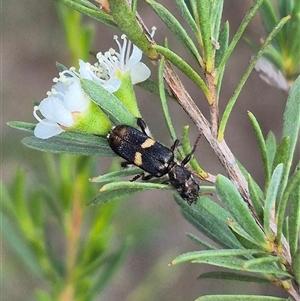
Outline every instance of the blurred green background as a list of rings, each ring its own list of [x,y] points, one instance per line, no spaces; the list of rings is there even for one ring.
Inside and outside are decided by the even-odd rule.
[[[187,251],[192,251],[198,248],[184,233],[189,232],[199,235],[182,217],[170,191],[150,191],[136,195],[134,198],[122,202],[113,219],[118,238],[126,237],[138,241],[130,251],[123,264],[99,300],[193,300],[200,295],[216,293],[257,293],[281,296],[281,292],[272,286],[262,286],[241,283],[203,280],[199,281],[195,278],[205,269],[214,270],[210,267],[187,264],[168,267],[168,263],[177,255]],[[1,158],[1,173],[3,182],[9,185],[17,168],[23,168],[33,186],[37,182],[47,185],[42,153],[25,147],[19,142],[27,134],[8,127],[5,123],[12,120],[35,122],[32,112],[34,103],[42,100],[52,85],[52,78],[57,76],[55,61],[70,67],[70,59],[65,41],[64,33],[53,1],[30,0],[26,1],[4,0],[2,4],[2,67]],[[225,138],[236,157],[241,161],[259,183],[263,180],[262,167],[253,131],[246,114],[247,109],[254,113],[266,135],[269,130],[273,131],[277,138],[281,136],[282,115],[287,95],[261,81],[257,73],[252,73],[240,96],[228,125]],[[35,288],[45,288],[45,284],[37,279],[28,271],[2,239],[2,266],[1,281],[3,301],[32,300]],[[159,109],[159,98],[137,87],[136,91],[141,111],[155,138],[167,145],[172,144],[163,119],[163,115]],[[227,67],[220,99],[222,110],[244,71],[253,53],[245,43],[239,43]],[[161,45],[167,35],[170,48],[175,50],[180,56],[185,57],[185,52],[162,22],[153,14],[148,6],[141,2],[138,10],[149,29],[154,25],[158,28],[154,39]],[[229,20],[232,36],[253,1],[230,0],[225,2],[223,21]],[[121,34],[87,18],[84,22],[96,25],[96,33],[92,51],[105,51],[115,46],[112,36]],[[196,156],[203,167],[212,174],[223,173],[222,169],[203,137],[196,152]],[[175,103],[170,103],[170,110],[179,137],[183,125],[190,124],[188,117]],[[258,14],[252,21],[244,34],[256,41],[265,35]],[[187,88],[205,115],[208,116],[207,103],[194,85],[182,76]],[[99,158],[97,162],[97,174],[103,173],[109,166],[111,159]],[[181,20],[171,1],[163,1],[164,5]],[[191,125],[190,138],[192,142],[197,134]],[[151,67],[153,80],[157,77],[155,68]],[[144,61],[149,67],[150,63],[145,57]],[[55,235],[50,241],[57,243]],[[111,245],[119,243],[116,238]],[[86,206],[87,211],[95,208]]]

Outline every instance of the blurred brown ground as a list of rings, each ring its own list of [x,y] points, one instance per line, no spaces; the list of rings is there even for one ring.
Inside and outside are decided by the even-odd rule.
[[[41,153],[24,147],[19,141],[27,134],[8,128],[6,121],[15,120],[35,122],[32,113],[33,103],[42,100],[51,86],[53,77],[57,75],[55,63],[57,61],[69,67],[69,60],[64,40],[64,36],[56,12],[53,1],[30,0],[26,1],[4,0],[2,4],[2,52],[1,131],[2,157],[1,164],[2,178],[5,183],[9,183],[17,167],[25,168],[29,175],[33,169],[43,171]],[[137,288],[152,267],[160,261],[160,270],[167,281],[163,282],[155,278],[148,279],[147,287],[152,289],[152,294],[147,295],[141,300],[193,300],[200,295],[217,293],[266,294],[282,296],[281,292],[273,287],[231,282],[197,281],[196,277],[204,271],[205,266],[186,264],[168,268],[167,263],[182,252],[197,250],[198,246],[185,236],[185,232],[199,233],[188,224],[181,215],[169,192],[151,192],[137,195],[134,199],[125,202],[115,221],[120,230],[127,223],[132,223],[141,228],[145,214],[148,221],[150,240],[139,249],[133,250],[126,259],[124,266],[117,274],[113,281],[99,300],[125,300],[135,288]],[[253,112],[260,124],[265,135],[272,129],[278,141],[281,135],[282,118],[286,97],[283,92],[267,86],[256,73],[252,73],[235,107],[227,128],[225,139],[235,155],[245,166],[259,183],[263,182],[262,166],[253,131],[246,114],[247,110]],[[6,293],[2,293],[3,301],[32,300],[34,289],[42,285],[21,266],[11,254],[10,250],[4,247],[2,281]],[[225,73],[220,102],[222,110],[244,71],[253,53],[245,43],[241,42],[233,53]],[[141,111],[156,138],[167,145],[171,144],[162,114],[158,112],[159,100],[138,88],[137,91]],[[167,35],[170,47],[174,48],[178,54],[184,57],[186,53],[169,31],[144,3],[141,3],[139,11],[148,27],[155,25],[157,29],[155,39],[161,45]],[[223,22],[229,19],[231,38],[253,1],[230,0],[225,2]],[[224,173],[203,137],[197,149],[196,156],[205,169],[213,173]],[[119,34],[97,23],[97,32],[93,50],[104,51],[113,46],[112,34]],[[183,125],[190,124],[189,119],[176,104],[169,104],[178,135]],[[247,29],[245,35],[257,41],[264,34],[260,20],[257,15]],[[199,106],[207,116],[208,110],[202,94],[183,76],[183,80]],[[171,1],[160,1],[176,15],[178,14]],[[191,140],[198,135],[191,125]],[[101,158],[98,165],[103,165],[105,159]],[[86,19],[87,23],[93,23],[91,19]]]

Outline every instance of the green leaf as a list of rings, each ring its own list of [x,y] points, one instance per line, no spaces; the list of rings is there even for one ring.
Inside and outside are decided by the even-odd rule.
[[[108,173],[106,173],[103,175],[97,176],[90,179],[91,182],[98,183],[102,183],[119,180],[119,178],[124,177],[136,175],[141,173],[141,169],[139,168],[132,167],[130,168],[126,168],[121,170]]]
[[[291,275],[281,269],[277,267],[273,264],[262,264],[252,265],[246,269],[245,264],[246,264],[248,260],[244,260],[234,257],[213,257],[199,256],[198,258],[192,261],[192,263],[201,263],[208,264],[224,268],[227,268],[235,270],[244,271],[263,274],[273,274],[281,276],[293,277]],[[209,252],[207,251],[201,251],[204,252]]]
[[[188,252],[178,256],[174,259],[172,260],[170,264],[173,265],[184,262],[188,261],[195,262],[199,260],[202,260],[202,258],[218,258],[216,259],[224,258],[228,258],[228,256],[231,260],[234,256],[246,256],[258,254],[262,254],[263,252],[259,250],[255,250],[233,249],[226,249],[218,250],[220,249],[216,249],[214,250],[196,251],[192,252]]]
[[[290,18],[290,16],[286,16],[288,17],[282,19],[269,35],[261,46],[257,53],[251,61],[239,82],[237,86],[229,100],[227,104],[220,122],[219,130],[218,135],[218,141],[222,141],[224,137],[224,133],[226,126],[228,120],[234,105],[241,91],[245,84],[245,83],[256,64],[260,58],[264,53],[265,50],[272,40],[280,30],[283,26]],[[227,59],[227,53],[232,50],[230,49],[232,42],[228,48],[227,52],[224,56],[220,64],[218,69],[220,70],[224,67],[223,63],[225,64],[224,60]],[[255,5],[255,6],[259,4],[262,0],[258,0]]]
[[[108,283],[110,282],[120,266],[122,264],[129,249],[129,242],[127,241],[120,246],[119,250],[105,257],[101,264],[100,263],[96,271],[95,275],[93,278],[94,282],[91,289],[85,291],[86,294],[84,295],[82,300],[98,300],[98,297],[102,291],[106,288]]]
[[[288,200],[291,199],[290,204],[291,208],[294,208],[295,212],[293,213],[290,211],[292,219],[290,222],[291,232],[288,234],[291,235],[291,241],[292,243],[290,247],[294,252],[297,247],[298,238],[294,236],[298,236],[299,226],[300,220],[299,222],[300,209],[299,211],[300,206],[296,207],[294,206],[300,203],[300,170],[297,170],[292,176],[289,181],[285,190],[282,198],[278,204],[276,219],[277,221],[277,241],[280,242],[281,235],[287,206],[288,204]]]
[[[43,278],[43,273],[41,268],[39,264],[39,261],[33,251],[29,246],[28,242],[20,231],[20,230],[15,228],[12,223],[7,216],[0,212],[1,225],[2,232],[6,239],[9,243],[11,247],[13,252],[15,252],[18,256],[29,269],[39,278]],[[22,219],[22,216],[18,217]]]
[[[234,218],[248,234],[260,244],[263,249],[269,250],[270,247],[263,232],[257,224],[255,220],[251,214],[248,207],[238,192],[236,188],[232,182],[228,179],[222,175],[218,175],[215,183],[217,195],[220,200],[225,204],[228,210]]]
[[[252,248],[257,248],[257,246],[260,247],[260,243],[255,240],[255,238],[251,237],[238,223],[233,220],[229,219],[228,222],[229,227],[234,231],[237,235],[236,235],[239,240],[243,245],[245,248],[249,248],[251,246],[255,246]]]
[[[115,156],[108,144],[106,138],[101,137],[93,135],[74,132],[64,132],[48,139],[40,139],[34,136],[24,138],[22,141],[25,145],[34,149],[55,153],[66,153],[87,156],[97,155],[98,156]]]
[[[295,185],[292,191],[291,191],[289,199],[290,199],[289,205],[289,242],[291,253],[292,256],[296,251],[298,246],[299,237],[300,223],[300,209],[299,211],[300,205],[300,183],[297,184],[299,185]],[[299,173],[300,169],[300,161],[295,171]]]
[[[263,205],[262,200],[264,200],[264,194],[258,185],[253,179],[249,173],[248,176],[248,186],[251,200],[256,213],[257,213],[257,215],[260,219],[260,221],[263,221],[263,214],[264,216],[263,209]]]
[[[206,62],[205,71],[209,73],[211,73],[212,72],[214,67],[213,56],[214,51],[213,50],[211,38],[213,37],[212,32],[212,27],[216,24],[212,24],[211,15],[211,1],[207,0],[201,0],[203,1],[198,1],[196,2],[197,8],[197,12],[199,17],[198,22],[199,20],[200,29],[202,37],[203,48],[205,55],[205,64]]]
[[[225,65],[224,64],[222,68],[219,68],[219,65],[223,58],[228,48],[229,34],[229,23],[228,21],[224,23],[224,25],[221,30],[218,42],[220,47],[216,52],[215,59],[215,67],[218,68],[218,74],[217,87],[218,99],[219,97],[219,96],[222,84],[223,77],[225,69]]]
[[[116,125],[124,124],[129,125],[135,127],[137,126],[136,121],[134,117],[117,97],[103,88],[103,87],[90,80],[85,79],[81,79],[82,88],[91,98],[93,102],[100,106],[101,109],[108,115],[112,122]]]
[[[150,92],[151,93],[157,95],[159,95],[159,86],[156,81],[154,81],[148,78],[148,79],[144,81],[137,84],[137,86],[138,86],[143,89]],[[168,99],[173,100],[175,100],[174,95],[173,97],[167,89],[165,89],[165,93]]]
[[[209,250],[207,251],[199,251],[186,253],[176,257],[175,259],[171,261],[172,265],[188,261],[190,261],[193,263],[202,263],[237,270],[257,273],[266,274],[273,274],[283,276],[292,277],[290,274],[277,267],[276,265],[267,263],[254,264],[248,267],[246,267],[248,260],[241,259],[234,256],[243,256],[262,253],[261,251],[255,250]]]
[[[199,38],[201,35],[198,27],[186,4],[186,1],[182,0],[174,0],[176,6],[182,16],[186,22],[187,22],[197,38]]]
[[[131,41],[135,45],[152,59],[158,59],[158,55],[156,51],[152,48],[149,40],[146,36],[141,25],[138,21],[136,14],[136,12],[132,10],[130,4],[125,0],[109,0],[109,4],[110,6],[111,12],[110,12],[122,33],[126,34],[126,35]]]
[[[197,279],[215,279],[230,280],[241,281],[264,284],[271,284],[270,281],[264,278],[257,277],[253,276],[247,275],[231,272],[220,272],[216,271],[218,272],[209,272],[201,274]]]
[[[10,126],[17,129],[29,132],[33,132],[35,128],[36,124],[29,123],[25,122],[17,121],[9,121],[11,122],[6,123]]]
[[[209,296],[205,296],[197,298],[195,301],[241,301],[288,301],[289,299],[280,298],[276,297],[265,296],[253,295],[207,295]]]
[[[274,168],[272,168],[272,166],[276,152],[277,147],[276,140],[274,133],[270,131],[267,136],[266,141],[266,146],[267,154],[268,158],[269,170],[274,170]],[[276,167],[278,164],[275,166]]]
[[[211,19],[211,24],[213,24],[212,33],[212,37],[217,40],[219,39],[219,35],[221,22],[222,18],[223,10],[223,6],[224,0],[218,0],[213,2],[212,1],[211,13],[212,21]]]
[[[198,62],[203,64],[201,56],[200,56],[198,51],[192,40],[187,33],[180,23],[164,6],[160,4],[155,1],[149,0],[147,0],[148,5],[149,4],[159,17],[167,26],[176,37],[181,44],[187,49]]]
[[[291,137],[287,136],[283,138],[276,151],[272,167],[272,171],[281,163],[285,164],[287,163],[289,150],[290,144],[290,138]]]
[[[252,8],[248,11],[246,15],[243,19],[231,42],[227,49],[226,53],[223,56],[222,60],[219,65],[218,70],[219,74],[223,69],[227,62],[234,49],[241,37],[244,31],[253,17],[256,12],[257,11],[264,0],[259,0],[257,1],[256,1]]]
[[[255,132],[256,138],[258,142],[262,160],[264,169],[265,179],[266,185],[267,187],[270,180],[269,160],[267,153],[266,143],[265,142],[262,131],[255,117],[252,113],[248,111],[248,117],[249,117]]]
[[[276,199],[279,188],[280,183],[283,169],[283,165],[281,162],[275,169],[272,175],[267,192],[266,193],[265,205],[264,214],[264,230],[266,234],[269,241],[274,241],[275,238],[273,233],[271,230],[271,225],[275,220],[275,207]]]
[[[300,283],[300,249],[297,249],[292,258],[292,266],[295,278],[298,284]]]
[[[59,2],[86,15],[112,28],[118,29],[117,25],[114,21],[111,15],[106,13],[95,6],[94,5],[92,6],[82,5],[82,1],[66,0],[56,0]]]
[[[190,233],[187,233],[188,238],[189,237],[195,242],[200,245],[206,250],[214,250],[217,248],[213,246],[207,242],[200,238]]]
[[[176,138],[176,133],[172,122],[167,102],[164,84],[165,84],[163,75],[164,71],[164,59],[163,57],[160,61],[158,71],[158,78],[159,90],[159,94],[161,102],[162,109],[164,114],[165,121],[167,125],[169,132],[173,141],[175,141],[177,137]]]
[[[284,261],[281,257],[277,256],[266,256],[264,257],[256,258],[248,260],[247,261],[244,265],[245,270],[246,270],[250,267],[254,265],[256,265],[258,266],[262,264],[270,263],[274,264],[278,262],[279,263],[283,263]]]
[[[286,163],[284,167],[282,186],[280,190],[279,195],[281,197],[285,188],[288,177],[292,163],[293,158],[298,138],[299,140],[300,118],[300,77],[299,75],[290,91],[289,95],[285,109],[284,116],[283,132],[282,137],[290,137],[290,146],[288,154],[288,158]]]
[[[210,93],[204,81],[193,68],[189,65],[180,57],[176,54],[170,50],[162,46],[157,45],[153,45],[154,50],[155,49],[164,56],[181,71],[190,79],[201,89],[208,100],[210,99]]]
[[[275,7],[274,6],[270,1],[271,0],[265,0],[260,7],[260,12],[263,23],[267,34],[270,33],[277,24],[279,20],[279,19],[275,11]],[[276,47],[279,51],[284,45],[284,42],[282,33],[279,33],[277,37],[272,42]],[[283,16],[284,17],[287,15]]]
[[[101,193],[99,196],[90,201],[87,205],[97,205],[105,203],[119,199],[123,199],[135,193],[144,191],[150,189],[168,189],[166,190],[172,189],[172,186],[168,185],[150,182],[137,182],[123,181],[118,182],[111,182],[103,186],[100,191]]]
[[[120,181],[116,182],[111,182],[103,186],[100,191],[103,192],[115,190],[118,190],[135,189],[139,191],[151,189],[171,189],[173,188],[169,185],[156,183],[146,181],[142,182],[141,182]]]
[[[226,248],[242,248],[242,246],[234,235],[229,228],[227,224],[227,219],[232,217],[230,213],[225,210],[213,201],[206,197],[201,197],[196,205],[189,206],[178,194],[174,195],[175,200],[181,208],[186,219],[200,231],[215,242]]]

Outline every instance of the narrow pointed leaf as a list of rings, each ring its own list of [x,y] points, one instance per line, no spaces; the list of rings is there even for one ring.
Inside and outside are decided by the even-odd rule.
[[[270,263],[275,264],[276,262],[279,263],[283,261],[284,261],[281,257],[271,256],[265,256],[267,257],[256,258],[248,260],[245,262],[244,267],[246,270],[250,267],[254,265],[258,266],[262,264]]]
[[[260,152],[263,164],[265,176],[266,185],[267,187],[270,180],[270,175],[271,173],[269,169],[269,165],[267,151],[266,144],[263,135],[262,131],[255,117],[252,113],[248,111],[248,117],[249,117],[255,132],[256,138],[259,145]]]
[[[197,205],[189,206],[179,195],[175,194],[174,196],[175,200],[181,208],[186,219],[200,231],[215,242],[226,248],[242,248],[242,246],[234,235],[229,228],[227,224],[227,220],[228,216],[231,217],[231,214],[212,201],[206,197],[200,197],[199,201]]]
[[[284,116],[283,132],[282,136],[285,137],[287,136],[290,137],[290,145],[287,162],[284,167],[282,188],[281,188],[279,193],[279,197],[281,197],[286,184],[292,163],[293,158],[298,139],[299,139],[300,119],[300,76],[298,76],[290,91],[289,95],[285,109]]]
[[[286,164],[286,163],[288,159],[290,143],[290,138],[291,137],[287,136],[283,138],[276,151],[275,156],[273,161],[272,170],[273,170],[281,163]]]
[[[252,203],[255,210],[257,214],[260,219],[260,221],[263,221],[263,206],[262,202],[264,199],[264,195],[262,191],[258,185],[253,179],[249,173],[248,176],[248,183],[249,191]]]
[[[246,268],[244,267],[247,260],[243,260],[235,257],[206,257],[204,256],[200,258],[199,257],[195,260],[191,261],[194,263],[203,263],[230,269],[250,272],[263,274],[273,274],[281,276],[293,277],[290,274],[277,267],[273,264],[263,264],[251,265],[250,267]]]
[[[138,189],[132,189],[128,188],[130,189],[123,189],[121,193],[120,192],[119,190],[112,190],[103,192],[99,195],[87,203],[87,206],[98,205],[99,205],[113,201],[116,201],[121,199],[125,199],[134,194],[138,192],[144,191],[144,189],[136,190]]]
[[[211,15],[211,1],[207,0],[203,0],[201,1],[197,1],[197,10],[199,17],[200,28],[205,56],[205,60],[206,64],[205,69],[208,73],[212,72],[214,67],[213,62],[213,50],[211,38],[212,38],[212,31],[211,27],[215,24],[212,24]]]
[[[184,19],[193,31],[196,37],[202,36],[200,35],[199,29],[195,21],[188,8],[186,4],[186,1],[182,0],[176,0],[174,1],[177,8]]]
[[[126,168],[121,170],[108,173],[98,176],[91,178],[90,181],[96,183],[102,183],[112,181],[114,181],[122,177],[124,177],[136,175],[141,173],[141,169],[132,167],[133,168]]]
[[[202,60],[196,47],[184,28],[182,26],[178,20],[171,14],[169,10],[167,10],[164,6],[160,4],[155,1],[149,0],[147,0],[148,5],[149,4],[159,17],[167,26],[172,32],[176,37],[181,44],[189,51],[198,62],[201,62]]]
[[[136,120],[120,100],[114,95],[106,90],[101,86],[90,80],[82,79],[81,82],[83,90],[91,97],[92,101],[99,105],[102,110],[108,115],[111,120],[115,125],[124,124],[130,125],[136,128]]]
[[[183,59],[176,54],[170,50],[164,47],[157,45],[153,45],[153,48],[163,55],[173,64],[186,75],[202,90],[208,100],[210,100],[210,94],[208,89],[204,81],[193,68],[186,63]]]
[[[218,42],[220,47],[216,52],[215,57],[215,67],[219,69],[218,70],[217,85],[217,92],[219,96],[222,85],[223,77],[225,69],[225,65],[224,64],[222,68],[218,68],[220,66],[219,65],[226,52],[228,47],[229,35],[229,22],[227,21],[222,28],[220,33]]]
[[[149,189],[165,189],[169,190],[173,188],[169,185],[161,184],[149,182],[138,182],[122,181],[120,182],[111,182],[103,186],[100,190],[101,194],[89,202],[87,205],[98,205],[112,201],[120,199],[124,199],[135,193],[145,191]]]
[[[274,170],[274,168],[272,168],[274,158],[276,153],[276,149],[277,147],[275,135],[270,131],[267,136],[266,141],[266,146],[267,154],[268,158],[269,170]],[[278,165],[277,163],[276,167]]]
[[[260,7],[260,11],[265,29],[267,33],[270,33],[277,24],[279,20],[279,19],[275,11],[275,7],[274,6],[269,0],[265,0]],[[282,33],[279,33],[279,34],[272,43],[275,44],[277,49],[280,50],[283,45],[283,37]]]
[[[197,279],[216,279],[229,280],[242,281],[256,283],[267,284],[271,285],[270,281],[264,278],[257,277],[253,276],[247,275],[231,272],[208,272],[200,275]]]
[[[255,220],[251,214],[248,207],[238,192],[236,188],[232,182],[228,179],[222,175],[218,175],[215,185],[216,185],[216,191],[219,198],[226,206],[228,210],[233,216],[236,221],[240,224],[242,228],[264,248],[269,248],[269,247],[264,234],[257,224]]]
[[[197,236],[190,233],[187,233],[188,238],[189,237],[195,242],[200,245],[206,250],[215,250],[216,248]]]
[[[274,241],[275,237],[274,238],[274,234],[271,230],[271,225],[275,220],[275,206],[277,194],[279,187],[281,179],[283,169],[283,165],[281,162],[275,169],[272,175],[268,189],[266,195],[264,213],[264,229],[268,238],[269,241]]]
[[[245,239],[241,242],[245,243],[245,241],[249,242],[247,244],[243,245],[246,249],[249,243],[255,245],[256,248],[261,246],[260,245],[259,242],[256,241],[255,238],[253,238],[237,223],[229,219],[228,222],[229,226],[234,232],[235,233],[241,237],[237,237],[240,239],[241,238]]]
[[[115,156],[108,144],[106,138],[101,137],[89,134],[78,133],[74,132],[64,132],[56,136],[46,139],[40,139],[34,136],[24,138],[22,141],[25,145],[34,149],[55,153],[66,153],[87,156],[95,155],[100,156]]]
[[[217,0],[212,3],[211,14],[212,18],[211,23],[213,24],[212,33],[212,37],[217,40],[218,40],[219,36],[220,28],[223,12],[223,6],[224,0]]]
[[[129,245],[128,241],[124,243],[123,243],[117,251],[113,253],[108,256],[106,256],[105,260],[106,261],[101,264],[101,269],[97,268],[98,272],[100,269],[101,276],[99,273],[95,274],[98,276],[94,277],[93,277],[95,281],[93,285],[90,290],[86,290],[86,292],[91,295],[89,297],[88,295],[82,300],[92,300],[95,296],[99,296],[99,295],[107,286],[107,285],[115,274],[120,266],[122,264],[129,249]]]
[[[167,103],[166,95],[165,90],[165,83],[163,75],[164,69],[164,64],[165,60],[163,57],[160,61],[158,71],[159,94],[161,102],[162,109],[167,126],[171,137],[174,142],[177,138],[176,134],[172,121]]]
[[[287,16],[281,20],[269,35],[261,46],[258,52],[254,57],[246,69],[236,88],[233,93],[228,102],[225,109],[220,123],[218,135],[218,141],[222,141],[224,137],[224,133],[228,119],[230,115],[236,101],[250,74],[256,65],[256,64],[263,54],[264,54],[265,50],[269,45],[274,37],[281,29],[291,17]],[[224,56],[219,66],[219,69],[222,70],[224,61],[226,58],[227,53],[231,50],[229,45],[227,52]],[[255,6],[259,4],[262,0],[258,0],[255,5]]]
[[[297,249],[292,258],[292,267],[294,272],[295,278],[298,284],[300,283],[300,249]]]
[[[149,182],[147,181],[141,182],[119,181],[120,182],[111,182],[103,186],[100,191],[103,192],[107,191],[118,190],[135,189],[139,191],[141,190],[156,189],[171,189],[173,188],[169,185],[156,183]]]
[[[36,124],[29,123],[25,122],[17,121],[9,121],[11,122],[6,123],[10,126],[17,129],[29,132],[33,132],[35,128]]]
[[[297,184],[291,192],[290,196],[289,221],[289,242],[291,251],[291,255],[292,255],[296,252],[298,245],[299,240],[300,222],[300,209],[299,211],[300,205],[300,183]],[[298,163],[298,167],[297,169],[299,173],[300,167],[300,163]]]
[[[286,210],[288,205],[288,201],[290,198],[290,214],[291,219],[290,222],[291,232],[288,234],[291,235],[291,248],[294,252],[297,245],[298,239],[296,236],[299,236],[299,226],[300,220],[299,222],[300,208],[299,204],[300,202],[300,170],[297,170],[291,177],[288,183],[281,200],[278,204],[277,215],[277,241],[280,241],[281,235],[283,230],[282,230],[284,222]],[[293,209],[296,211],[294,212],[291,211]],[[296,207],[297,205],[298,203],[298,207]]]
[[[0,211],[1,224],[0,224],[2,232],[4,236],[9,243],[11,247],[13,252],[17,254],[18,256],[29,269],[39,278],[43,278],[43,273],[41,268],[39,264],[39,260],[38,259],[30,247],[29,248],[28,242],[19,230],[14,227],[12,223],[7,216],[3,215]]]
[[[257,11],[264,0],[259,0],[255,2],[255,3],[243,19],[231,42],[228,47],[226,52],[223,57],[218,69],[219,70],[223,70],[223,69],[226,64],[236,45],[240,39],[245,29]]]
[[[254,254],[258,254],[262,251],[254,250],[210,250],[208,251],[203,251],[189,252],[181,255],[177,257],[169,264],[173,264],[172,265],[188,261],[192,261],[194,263],[203,263],[236,270],[252,272],[264,274],[274,274],[283,276],[292,277],[291,275],[279,268],[273,264],[264,263],[260,264],[254,264],[245,269],[245,265],[248,260],[241,259],[234,256],[244,256]],[[221,255],[224,254],[224,256]]]
[[[262,254],[263,252],[259,250],[253,250],[233,249],[229,250],[225,249],[219,250],[220,249],[217,249],[213,250],[209,250],[201,251],[189,252],[178,256],[174,259],[172,260],[170,264],[174,265],[180,263],[188,261],[196,262],[194,261],[202,260],[202,258],[228,258],[232,259],[235,256],[245,256],[257,254]]]
[[[69,7],[78,11],[108,26],[113,28],[118,29],[118,28],[117,24],[113,21],[113,19],[111,15],[104,12],[95,6],[93,7],[95,8],[88,7],[79,3],[76,3],[76,1],[70,0],[58,0],[59,2],[64,4]]]

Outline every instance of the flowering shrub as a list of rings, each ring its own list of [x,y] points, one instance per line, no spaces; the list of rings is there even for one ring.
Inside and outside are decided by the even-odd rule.
[[[97,62],[93,64],[79,60],[79,71],[59,65],[60,75],[48,95],[39,105],[34,107],[34,115],[39,122],[37,125],[19,121],[9,122],[12,127],[33,132],[35,136],[27,137],[22,141],[26,146],[49,152],[74,154],[86,156],[114,156],[106,138],[112,127],[119,124],[137,128],[137,119],[141,116],[133,85],[142,82],[141,87],[159,95],[168,130],[173,141],[177,141],[177,137],[168,108],[167,99],[173,99],[188,115],[198,130],[205,138],[226,172],[227,176],[203,170],[195,158],[183,161],[182,166],[188,161],[190,172],[210,185],[201,185],[201,192],[195,204],[190,206],[173,190],[175,200],[187,220],[207,238],[202,238],[189,234],[199,245],[200,250],[185,253],[172,260],[170,265],[188,261],[229,269],[237,272],[221,271],[201,274],[200,278],[228,279],[251,282],[265,282],[278,286],[293,300],[299,300],[299,272],[300,252],[299,247],[300,209],[300,175],[299,162],[293,167],[300,128],[300,113],[299,40],[290,36],[291,31],[297,38],[300,33],[299,19],[300,7],[297,1],[278,1],[276,10],[270,0],[256,0],[230,41],[229,22],[222,23],[223,1],[174,1],[184,21],[180,22],[160,3],[150,0],[146,2],[189,53],[192,63],[187,62],[166,44],[160,46],[154,39],[154,30],[150,34],[137,11],[137,1],[114,0],[100,1],[100,8],[85,0],[58,0],[74,9],[122,32],[123,45],[115,38],[118,49],[96,54]],[[288,93],[283,119],[282,138],[278,144],[272,131],[265,138],[259,123],[252,112],[248,112],[261,154],[264,183],[257,183],[225,142],[226,127],[234,106],[247,79],[255,67],[269,84]],[[62,300],[95,300],[106,275],[98,279],[99,266],[104,264],[100,257],[103,251],[92,228],[90,237],[86,241],[88,254],[79,248],[80,240],[76,240],[78,251],[78,264],[70,251],[64,272],[61,272],[61,266],[47,258],[46,243],[37,250],[30,241],[22,244],[41,262],[47,262],[47,268],[38,270],[40,275],[49,276],[55,288],[52,295],[40,294],[40,300],[52,300],[50,296],[58,296]],[[221,90],[226,65],[250,20],[260,10],[267,34],[259,47],[249,40],[251,46],[257,50],[232,94],[225,104],[224,112],[219,109]],[[169,177],[133,182],[123,181],[123,177],[141,173],[140,168],[114,170],[90,180],[95,183],[103,184],[98,195],[93,196],[88,204],[105,206],[109,202],[125,198],[148,189],[171,189]],[[87,180],[88,172],[83,168],[87,165],[79,161],[74,192],[70,187],[68,193],[74,195],[74,208],[68,198],[60,209],[68,212],[61,223],[68,225],[66,233],[79,222],[85,211],[78,200],[78,195],[88,184],[80,185],[81,174]],[[197,300],[289,300],[269,296],[237,295],[200,296]],[[149,151],[155,142],[149,138],[139,145],[131,136],[129,140],[130,151],[134,151],[134,163],[139,166],[144,163],[141,152],[135,150]],[[194,83],[205,100],[200,106],[189,93],[173,66]],[[182,146],[174,155],[179,162],[192,152],[185,127],[182,136]],[[149,79],[150,70],[141,60],[143,52],[158,69],[158,78],[156,82]],[[6,201],[7,210],[23,232],[27,228],[12,213],[10,202]],[[206,104],[210,114],[208,120],[200,110]],[[32,225],[31,239],[40,238]],[[159,158],[159,153],[148,157],[150,163]],[[106,272],[115,268],[112,259]],[[120,250],[115,257],[117,262],[123,255]],[[189,182],[183,182],[181,188],[186,190]],[[81,228],[70,238],[78,238]],[[56,284],[58,279],[63,281],[59,288]],[[27,214],[30,226],[33,222],[29,217],[33,214]],[[177,143],[168,152],[172,155]],[[209,195],[215,195],[219,202],[212,199]],[[95,217],[96,229],[101,228]],[[85,289],[79,289],[83,281]],[[70,216],[75,218],[68,224]],[[59,185],[58,191],[65,191]],[[208,239],[216,244],[209,244]]]

